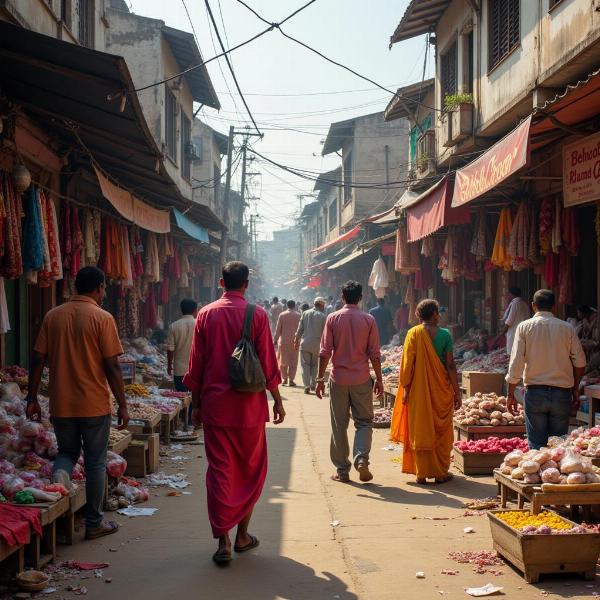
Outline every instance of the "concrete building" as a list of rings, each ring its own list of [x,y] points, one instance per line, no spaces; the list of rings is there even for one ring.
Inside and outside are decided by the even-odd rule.
[[[198,148],[192,143],[193,101],[214,108],[220,108],[220,104],[205,66],[203,66],[161,85],[154,86],[138,91],[138,96],[151,132],[163,153],[167,171],[185,198],[192,200],[192,163],[198,159]],[[123,56],[126,60],[136,88],[142,88],[176,75],[192,65],[200,64],[203,60],[193,35],[167,26],[162,20],[143,17],[130,12],[123,2],[112,0],[112,6],[106,9],[106,13],[110,26],[106,32],[106,51]]]
[[[261,240],[257,241],[258,249],[258,261],[267,283],[267,291],[281,295],[285,290],[283,284],[297,274],[299,269],[300,241],[300,229],[296,227],[291,227],[283,230],[273,231],[273,240]]]
[[[58,39],[102,51],[105,51],[105,34],[108,24],[105,8],[105,0],[0,0],[0,20],[6,20],[30,30]]]
[[[600,15],[598,2],[587,0],[542,0],[538,2],[523,0],[412,0],[391,38],[392,45],[419,35],[428,34],[435,56],[436,73],[433,81],[428,82],[418,110],[419,119],[427,112],[432,116],[428,148],[435,148],[434,165],[440,172],[465,163],[461,155],[470,154],[486,148],[513,128],[536,108],[540,108],[566,86],[585,77],[600,65]],[[409,116],[411,94],[414,101],[415,87],[400,89],[386,111],[386,118]],[[435,131],[435,145],[430,141]]]
[[[390,207],[400,192],[407,175],[408,154],[406,140],[409,133],[409,125],[407,119],[401,119],[391,122],[385,122],[383,111],[332,124],[322,149],[323,156],[336,152],[342,152],[342,182],[341,207],[339,213],[339,229],[345,231],[365,218]]]

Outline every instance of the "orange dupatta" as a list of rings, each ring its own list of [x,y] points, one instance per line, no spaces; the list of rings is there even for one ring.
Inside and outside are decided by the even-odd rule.
[[[391,441],[402,443],[404,447],[403,460],[403,472],[414,473],[420,470],[416,464],[420,452],[434,451],[442,456],[441,462],[445,463],[445,455],[447,451],[449,461],[452,443],[453,400],[454,394],[445,368],[435,351],[430,336],[422,324],[409,330],[403,348],[402,362],[400,372],[400,383],[393,413],[390,434]],[[404,387],[410,386],[408,405],[403,404]],[[437,476],[445,473],[434,473],[426,476]]]

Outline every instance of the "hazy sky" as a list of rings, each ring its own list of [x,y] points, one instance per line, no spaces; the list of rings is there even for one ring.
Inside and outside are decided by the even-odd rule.
[[[230,55],[239,82],[253,115],[265,134],[264,139],[250,141],[260,153],[286,165],[323,173],[340,165],[339,156],[321,157],[322,141],[326,136],[330,123],[383,110],[391,97],[386,92],[326,61],[284,37],[275,30]],[[390,89],[421,80],[426,42],[423,37],[397,44],[389,51],[389,39],[405,10],[409,0],[318,0],[283,26],[284,31]],[[314,184],[267,163],[255,161],[250,170],[263,173],[252,178],[251,195],[261,197],[252,204],[252,210],[263,217],[259,230],[260,238],[268,238],[271,231],[292,224],[298,210],[298,194],[311,193]],[[230,124],[243,128],[249,119],[223,58],[206,65],[222,106],[220,113],[212,109],[201,110],[201,119],[226,134]],[[234,46],[267,27],[236,0],[209,0],[226,47]],[[167,25],[187,31],[193,31],[182,0],[127,0],[133,12],[150,17],[163,19]],[[204,60],[220,52],[218,42],[209,22],[204,0],[185,0]],[[303,0],[246,0],[250,5],[270,22],[280,21],[303,4]],[[234,185],[239,186],[239,169],[234,178]],[[433,64],[429,59],[428,77]]]

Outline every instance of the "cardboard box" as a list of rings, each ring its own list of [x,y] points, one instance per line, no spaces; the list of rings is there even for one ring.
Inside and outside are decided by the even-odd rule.
[[[462,385],[465,390],[467,397],[472,397],[476,392],[485,393],[494,393],[500,396],[503,392],[505,380],[503,373],[490,373],[474,371],[463,371],[462,376]]]

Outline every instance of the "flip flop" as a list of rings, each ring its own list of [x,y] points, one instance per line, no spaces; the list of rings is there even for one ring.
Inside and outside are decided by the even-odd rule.
[[[349,476],[343,476],[337,473],[332,475],[331,476],[331,480],[336,482],[347,483],[351,480],[350,479]]]
[[[427,485],[427,479],[425,478],[421,478],[423,479],[416,479],[416,483],[419,485]]]
[[[86,530],[85,537],[86,540],[92,540],[116,533],[119,528],[119,524],[113,521],[104,521],[98,528],[90,530]]]
[[[364,483],[371,481],[373,478],[373,476],[369,469],[368,463],[364,462],[360,462],[356,467],[359,474],[360,481]]]
[[[260,543],[257,537],[252,535],[249,535],[250,539],[251,539],[251,543],[246,545],[242,547],[238,546],[234,546],[234,549],[236,553],[241,553],[246,552],[255,548],[259,546]]]
[[[451,481],[454,479],[454,475],[452,473],[448,473],[447,475],[442,478],[436,478],[435,480],[435,484],[443,484]]]
[[[231,551],[223,550],[218,550],[212,555],[212,560],[219,566],[225,566],[229,564],[232,560]]]

